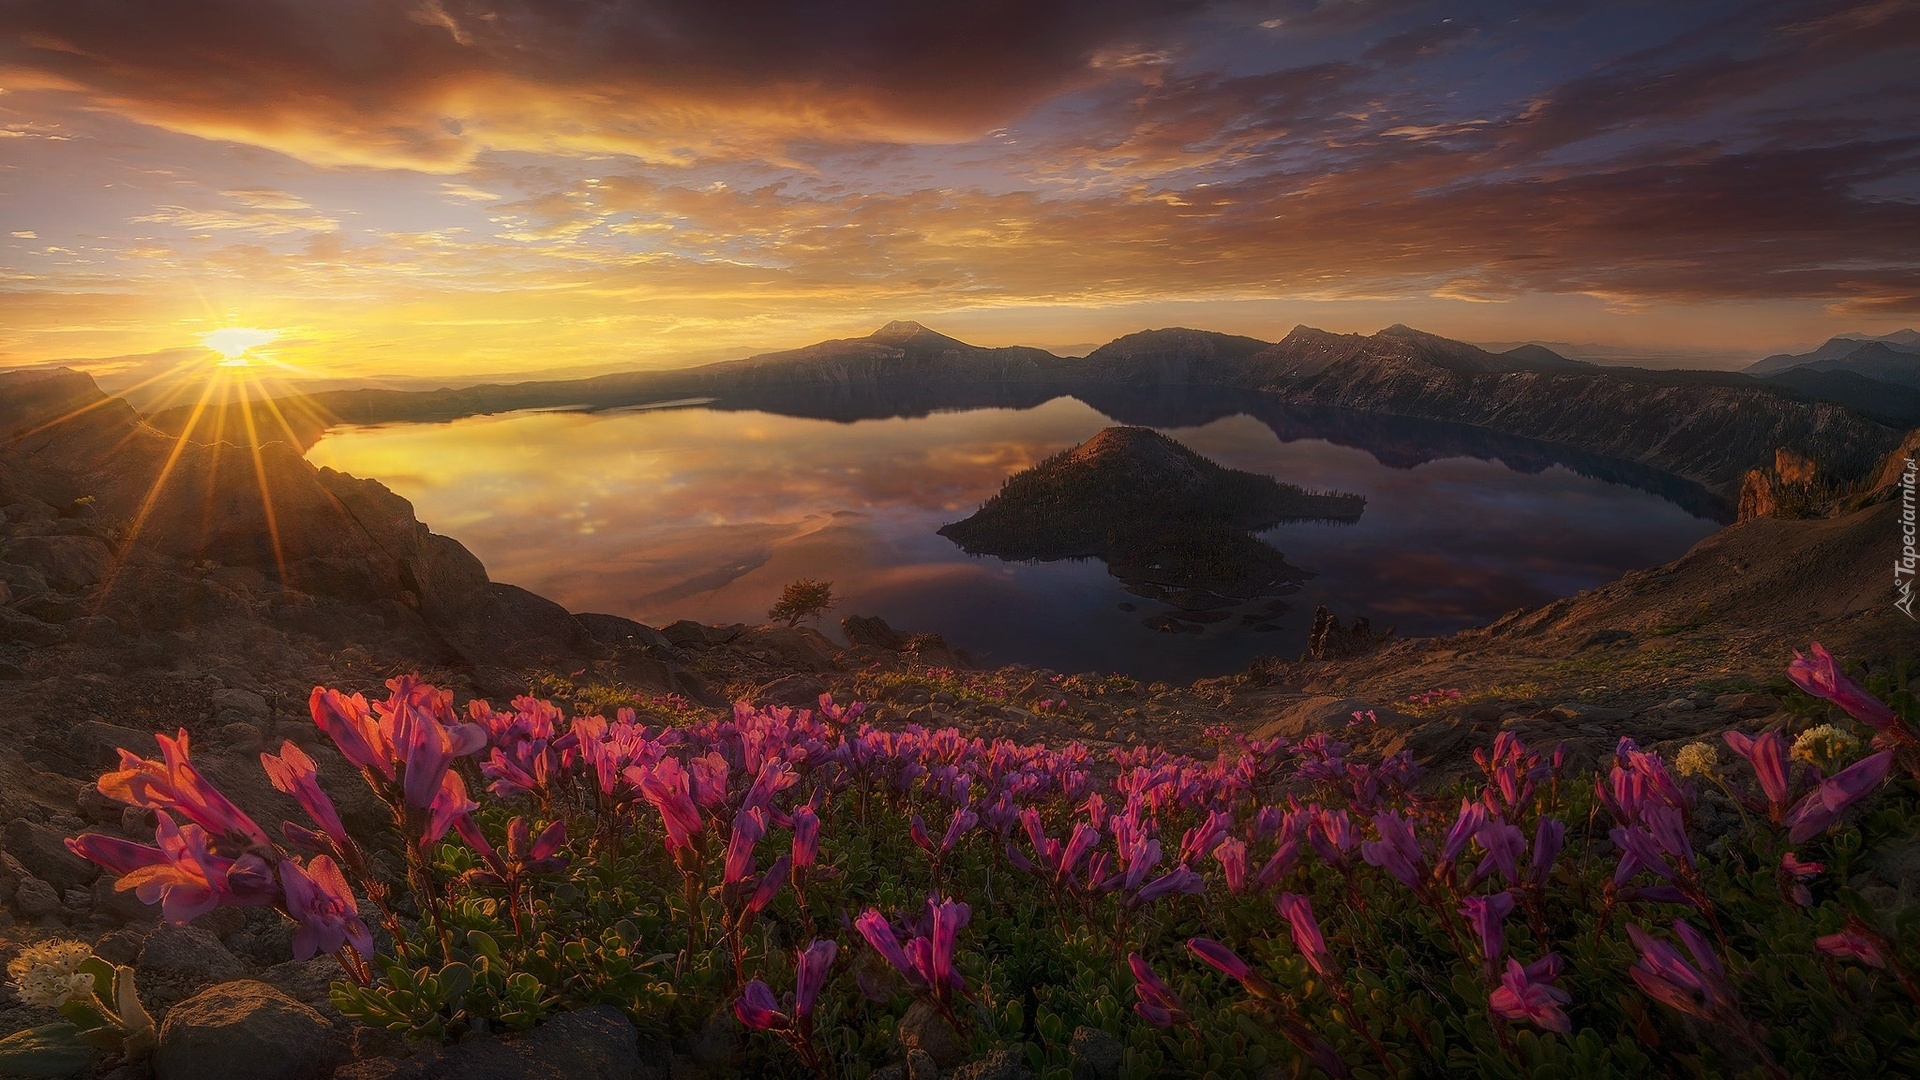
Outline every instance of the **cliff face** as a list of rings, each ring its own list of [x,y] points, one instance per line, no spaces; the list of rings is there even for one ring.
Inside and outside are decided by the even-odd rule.
[[[389,632],[412,641],[420,654],[480,664],[509,664],[580,652],[591,640],[559,606],[490,580],[479,561],[455,541],[432,533],[416,519],[410,504],[378,483],[315,468],[284,442],[259,446],[178,441],[143,423],[122,400],[107,398],[81,373],[57,372],[0,375],[0,474],[14,490],[50,507],[84,506],[87,529],[111,552],[90,609],[130,635],[176,630],[204,618],[209,607],[297,618],[305,607],[382,612]],[[205,597],[206,566],[219,569],[220,597]]]

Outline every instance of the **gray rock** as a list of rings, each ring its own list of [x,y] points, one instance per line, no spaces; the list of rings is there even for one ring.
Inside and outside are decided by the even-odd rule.
[[[138,965],[141,971],[157,977],[195,983],[220,982],[240,978],[249,972],[247,966],[227,949],[213,932],[199,925],[177,926],[162,923],[147,939],[142,949]]]
[[[60,891],[87,886],[97,874],[97,868],[75,855],[65,847],[65,835],[59,831],[21,818],[7,823],[4,834],[7,851],[35,876],[42,879]]]
[[[27,877],[20,881],[15,890],[14,905],[21,915],[31,920],[59,913],[63,910],[62,900],[59,892],[50,884],[36,877]]]
[[[303,961],[289,961],[266,968],[258,976],[259,980],[272,986],[295,1000],[307,1005],[331,1019],[339,1015],[331,1003],[331,986],[333,982],[345,978],[340,965],[332,956],[322,955]]]
[[[901,1020],[897,1034],[899,1045],[909,1054],[916,1050],[927,1053],[941,1069],[951,1068],[963,1059],[964,1049],[952,1028],[936,1010],[922,1001],[916,1001]]]
[[[244,720],[266,720],[270,715],[268,704],[264,697],[254,692],[241,689],[223,689],[213,693],[211,700],[212,709],[216,715],[229,710],[239,713]]]
[[[1554,719],[1576,722],[1587,722],[1605,724],[1617,724],[1631,719],[1634,715],[1631,710],[1598,706],[1575,702],[1558,704],[1547,711],[1547,715]]]
[[[904,1073],[907,1080],[939,1080],[939,1069],[932,1057],[923,1051],[915,1049],[907,1051]]]
[[[745,1031],[730,1008],[723,1008],[710,1015],[693,1038],[689,1050],[696,1064],[710,1068],[730,1065],[744,1045]]]
[[[773,681],[759,688],[754,696],[757,703],[809,707],[817,705],[818,698],[828,690],[824,681],[813,675],[797,673]]]
[[[331,1057],[329,1043],[331,1027],[321,1015],[263,982],[244,980],[216,985],[172,1007],[163,1023],[153,1064],[155,1080],[315,1080],[328,1075]]]
[[[48,586],[46,578],[38,569],[13,562],[0,562],[0,580],[9,585],[12,592],[19,594],[30,594],[45,591]]]
[[[134,891],[115,889],[115,879],[110,875],[104,874],[95,880],[92,887],[92,907],[94,911],[118,922],[142,922],[158,917],[159,907],[141,902]]]
[[[566,1013],[514,1039],[481,1039],[401,1060],[382,1059],[354,1062],[335,1071],[335,1080],[631,1080],[663,1076],[664,1070],[642,1058],[637,1032],[623,1014],[611,1006],[601,1005]]]
[[[1069,1046],[1070,1063],[1074,1080],[1116,1080],[1125,1055],[1124,1045],[1116,1038],[1104,1030],[1085,1026],[1074,1029]]]
[[[0,607],[0,642],[17,641],[30,645],[43,646],[58,644],[66,640],[68,635],[64,628],[40,620],[11,607]]]
[[[999,1050],[953,1070],[948,1080],[1031,1080],[1033,1074],[1013,1051]]]

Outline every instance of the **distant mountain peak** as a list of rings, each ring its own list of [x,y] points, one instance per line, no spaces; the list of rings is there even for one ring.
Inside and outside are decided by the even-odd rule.
[[[888,323],[869,336],[868,340],[891,345],[899,345],[912,341],[930,338],[952,341],[956,340],[931,330],[918,322],[907,320],[896,320]]]

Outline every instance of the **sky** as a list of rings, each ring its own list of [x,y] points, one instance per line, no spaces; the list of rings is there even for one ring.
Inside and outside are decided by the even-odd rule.
[[[1909,0],[1435,3],[1412,0],[650,0],[0,0],[0,367],[61,361],[111,373],[219,353],[320,378],[442,377],[679,366],[868,332],[900,317],[982,344],[1080,348],[1147,327],[1186,325],[1277,339],[1296,323],[1355,333],[1402,323],[1465,340],[1589,342],[1755,357],[1843,332],[1883,333],[1920,322],[1920,5]]]

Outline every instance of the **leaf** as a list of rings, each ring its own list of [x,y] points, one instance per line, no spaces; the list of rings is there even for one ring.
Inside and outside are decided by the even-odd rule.
[[[17,1032],[0,1040],[0,1073],[27,1078],[51,1078],[75,1075],[90,1066],[93,1052],[80,1040],[80,1031],[73,1024],[60,1021]]]

